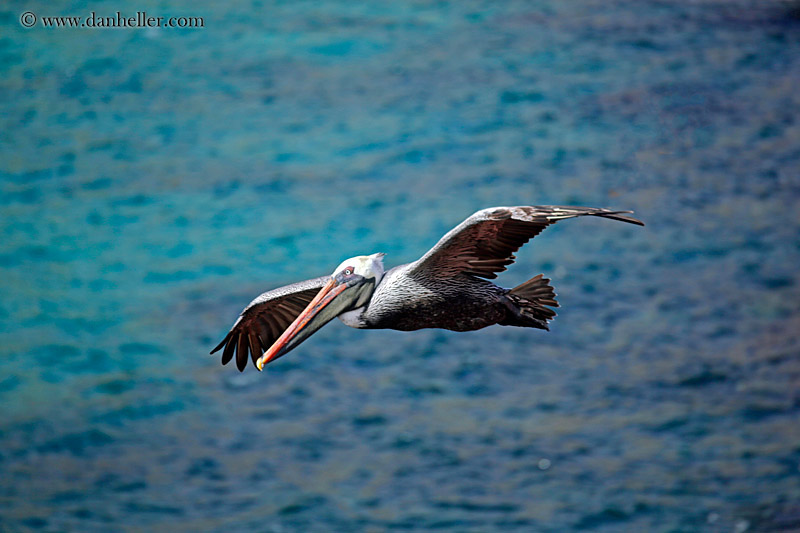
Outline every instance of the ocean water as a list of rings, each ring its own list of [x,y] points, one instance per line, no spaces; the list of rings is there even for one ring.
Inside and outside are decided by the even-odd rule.
[[[173,6],[126,2],[12,2],[0,7],[0,531],[681,531],[786,531],[800,528],[800,6],[781,0],[427,2],[260,1]],[[208,354],[247,303],[263,290],[328,273],[347,256],[384,251],[389,266],[416,259],[472,211],[489,206],[550,203],[634,209],[646,228],[597,219],[571,220],[548,229],[518,253],[518,260],[497,282],[509,288],[542,271],[552,279],[562,306],[550,332],[498,326],[471,333],[358,331],[334,322],[261,374],[251,368],[241,374]],[[45,28],[42,16],[134,15],[140,9],[156,16],[203,17],[203,28]],[[40,20],[29,30],[18,21],[29,10]]]

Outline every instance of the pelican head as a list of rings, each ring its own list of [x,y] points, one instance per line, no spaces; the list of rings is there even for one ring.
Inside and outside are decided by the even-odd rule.
[[[286,354],[326,324],[341,314],[366,305],[384,274],[383,253],[377,253],[367,256],[357,256],[343,261],[332,273],[330,279],[309,304],[297,317],[274,343],[257,361],[257,367],[261,370],[265,364]]]

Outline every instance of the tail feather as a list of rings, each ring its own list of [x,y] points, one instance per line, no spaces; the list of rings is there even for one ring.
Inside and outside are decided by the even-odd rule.
[[[550,280],[540,274],[510,290],[507,294],[512,312],[499,324],[526,327],[532,327],[549,330],[547,322],[556,316],[556,312],[549,307],[559,307],[554,289],[549,284]]]
[[[545,300],[552,303],[545,304],[551,306],[558,307],[556,300],[556,294],[552,286],[549,285],[550,279],[543,277],[543,273],[536,276],[510,290],[509,293],[524,299],[533,300]]]

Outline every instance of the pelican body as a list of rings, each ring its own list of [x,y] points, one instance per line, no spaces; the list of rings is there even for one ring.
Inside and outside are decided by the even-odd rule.
[[[246,307],[222,342],[212,350],[212,354],[223,348],[222,363],[227,364],[235,355],[238,369],[242,371],[247,366],[248,353],[258,369],[291,351],[327,323],[337,317],[348,326],[361,329],[391,329],[410,331],[425,328],[437,328],[459,331],[477,330],[495,324],[548,330],[548,321],[555,317],[556,295],[547,278],[540,274],[512,289],[505,289],[490,281],[515,260],[514,252],[549,225],[563,219],[585,216],[594,216],[642,225],[641,221],[626,215],[629,211],[615,211],[599,208],[552,206],[490,207],[476,212],[440,239],[438,243],[417,261],[384,270],[383,253],[353,257],[342,262],[330,275],[300,282],[263,293]]]

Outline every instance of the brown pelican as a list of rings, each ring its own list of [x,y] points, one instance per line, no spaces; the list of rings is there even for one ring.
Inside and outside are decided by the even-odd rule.
[[[383,253],[353,257],[342,262],[332,274],[282,287],[261,294],[246,307],[222,342],[212,350],[212,354],[224,347],[221,364],[227,364],[235,354],[237,367],[241,372],[247,365],[248,351],[258,369],[286,354],[335,317],[353,328],[390,329],[409,331],[425,328],[441,328],[456,331],[476,330],[495,324],[548,329],[548,323],[556,314],[550,307],[559,307],[549,280],[540,274],[511,289],[502,288],[487,280],[494,278],[515,260],[514,252],[549,225],[563,219],[590,215],[644,226],[642,222],[625,214],[633,211],[615,211],[599,208],[552,206],[490,207],[476,212],[440,239],[438,243],[417,261],[384,271]]]

